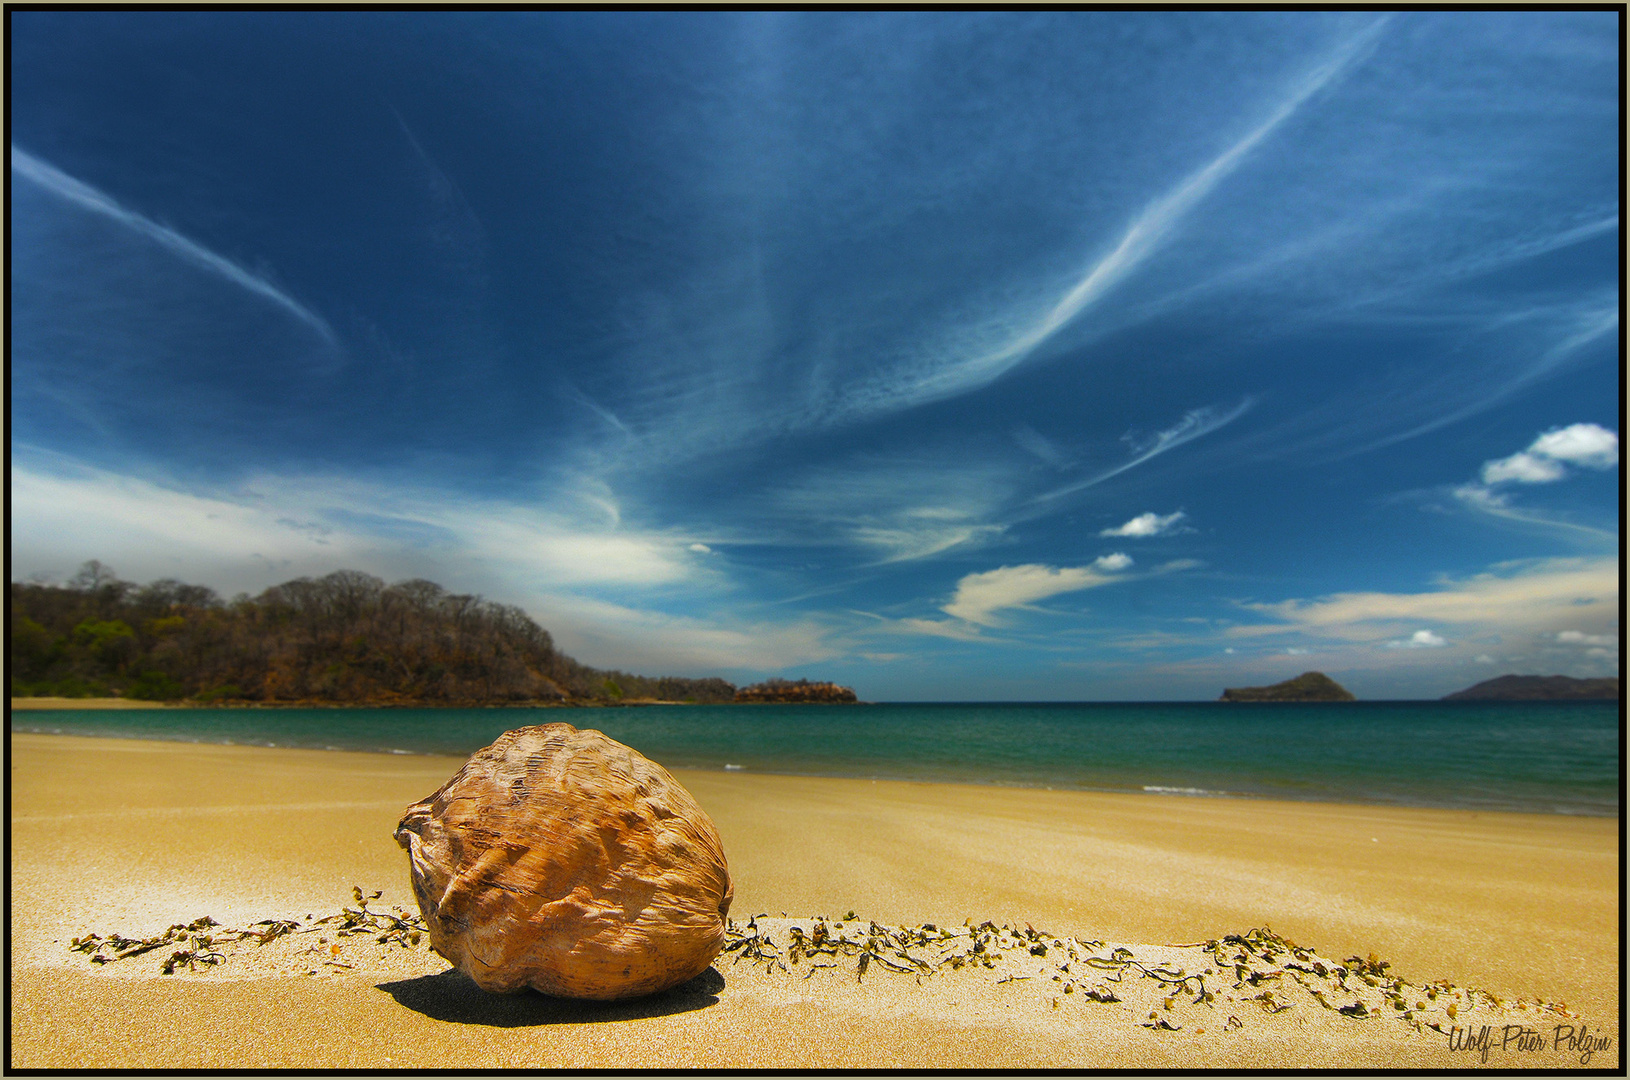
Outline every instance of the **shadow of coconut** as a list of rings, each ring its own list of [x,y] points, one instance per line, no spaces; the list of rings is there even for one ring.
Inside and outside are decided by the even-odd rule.
[[[390,994],[398,1004],[439,1021],[500,1027],[521,1027],[568,1023],[575,1024],[633,1020],[689,1012],[716,1004],[726,981],[712,966],[689,981],[655,995],[613,1002],[586,1001],[551,997],[532,991],[513,995],[491,994],[482,990],[464,975],[453,969],[439,974],[377,984],[376,988]]]

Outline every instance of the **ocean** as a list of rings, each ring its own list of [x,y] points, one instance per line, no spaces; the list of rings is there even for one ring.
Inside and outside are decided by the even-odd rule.
[[[334,750],[465,756],[513,727],[561,721],[602,731],[668,767],[804,775],[967,783],[1226,798],[1260,798],[1616,817],[1620,812],[1620,709],[1610,702],[1367,702],[1332,704],[1113,703],[885,704],[858,706],[662,706],[568,709],[201,709],[17,711],[10,718],[11,731]]]

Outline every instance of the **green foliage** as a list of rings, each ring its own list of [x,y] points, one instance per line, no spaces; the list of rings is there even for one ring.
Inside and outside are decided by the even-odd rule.
[[[241,594],[225,605],[212,590],[166,578],[141,587],[122,581],[105,565],[90,562],[65,586],[11,583],[10,677],[13,694],[99,695],[118,691],[149,700],[223,700],[473,704],[551,700],[682,700],[730,702],[736,687],[721,679],[652,678],[592,668],[556,651],[551,636],[518,608],[496,604],[419,579],[390,584],[354,570],[285,582],[253,597]]]
[[[19,678],[26,680],[37,678],[60,656],[64,642],[35,620],[17,611],[14,606],[12,615],[11,634],[9,644],[9,667],[14,683]]]
[[[88,680],[76,675],[69,675],[54,681],[44,681],[34,684],[33,693],[25,696],[49,696],[69,698],[82,698],[108,696],[109,691],[105,683],[98,680]]]
[[[91,652],[97,652],[127,637],[135,637],[135,630],[130,629],[130,625],[120,619],[86,619],[73,629],[72,642],[83,648],[90,648]]]
[[[187,695],[183,685],[161,671],[149,670],[143,672],[131,685],[126,692],[127,697],[140,700],[166,701],[179,700]]]
[[[145,632],[151,637],[161,637],[176,633],[186,626],[186,620],[184,616],[174,615],[148,620],[144,627]]]
[[[201,703],[206,703],[227,700],[241,699],[245,696],[241,688],[234,684],[225,684],[200,692],[193,699]]]

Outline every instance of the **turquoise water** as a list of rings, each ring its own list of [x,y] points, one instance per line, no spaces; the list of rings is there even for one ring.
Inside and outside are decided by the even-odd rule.
[[[418,754],[466,755],[512,727],[561,721],[598,729],[671,768],[738,769],[769,773],[961,782],[1053,788],[1287,799],[1610,816],[1619,815],[1620,712],[1616,702],[1546,703],[1363,702],[1331,705],[1181,703],[1169,704],[898,704],[845,707],[791,706],[673,706],[585,709],[193,709],[21,712],[11,715],[12,731]]]

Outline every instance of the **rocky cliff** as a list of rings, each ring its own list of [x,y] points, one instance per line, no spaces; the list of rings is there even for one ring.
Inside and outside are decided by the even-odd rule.
[[[857,704],[857,698],[853,689],[826,682],[772,680],[743,688],[736,692],[735,703],[803,703],[826,704]]]

